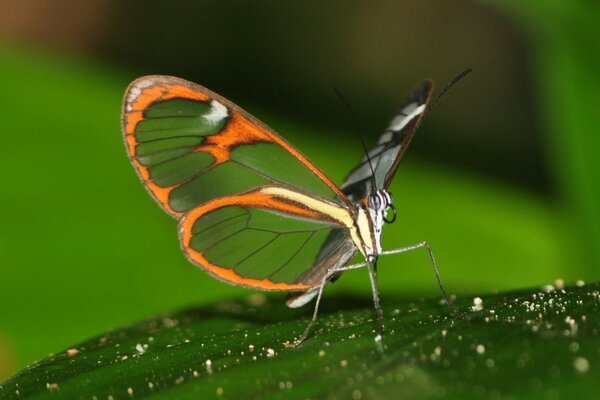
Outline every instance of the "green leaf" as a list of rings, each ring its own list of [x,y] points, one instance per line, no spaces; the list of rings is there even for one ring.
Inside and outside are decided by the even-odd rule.
[[[118,121],[124,90],[136,75],[25,47],[0,44],[0,76],[5,77],[2,88],[10,96],[0,96],[3,141],[0,150],[0,164],[4,169],[0,208],[0,381],[9,377],[32,361],[112,327],[193,304],[206,304],[247,295],[247,289],[219,283],[191,265],[182,254],[176,232],[177,223],[157,207],[140,182],[126,157]],[[555,279],[596,281],[600,278],[596,264],[581,261],[599,248],[591,235],[585,236],[580,224],[595,220],[592,214],[576,217],[564,212],[564,203],[445,166],[420,161],[410,149],[391,186],[397,210],[403,210],[397,223],[385,227],[383,248],[391,249],[427,240],[434,249],[445,283],[457,293],[474,293],[527,287]],[[250,103],[246,108],[283,135],[337,183],[362,156],[358,141],[347,139],[348,132],[339,132],[304,121],[291,121],[276,113],[272,115]],[[415,297],[436,292],[428,257],[425,250],[380,259],[380,288],[385,300],[391,292]],[[369,296],[364,271],[345,274],[343,282],[328,289],[328,296],[343,291]],[[562,157],[551,158],[567,166],[573,164]]]
[[[541,289],[458,299],[457,306],[468,315],[468,320],[455,319],[438,299],[384,301],[387,333],[380,346],[374,340],[375,325],[373,307],[364,300],[341,297],[324,299],[323,308],[314,332],[300,348],[288,344],[302,333],[308,321],[305,310],[292,310],[261,296],[157,317],[95,338],[30,366],[0,386],[0,398],[140,398],[148,396],[167,399],[226,398],[294,399],[323,398],[359,399],[396,398],[424,399],[437,398],[592,398],[600,389],[599,314],[600,284],[580,285],[563,289],[550,286]]]

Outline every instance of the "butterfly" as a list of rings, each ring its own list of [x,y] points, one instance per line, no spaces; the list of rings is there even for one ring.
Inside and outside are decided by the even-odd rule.
[[[392,195],[388,190],[399,163],[424,115],[431,100],[434,84],[426,79],[406,98],[375,146],[369,150],[339,187],[303,154],[270,128],[231,102],[200,85],[175,77],[154,75],[142,77],[132,82],[126,91],[122,112],[122,127],[128,156],[147,190],[165,211],[179,220],[179,237],[182,248],[189,260],[216,278],[231,284],[262,290],[288,291],[287,306],[300,307],[317,296],[313,317],[297,344],[304,340],[316,318],[323,288],[346,270],[367,267],[379,323],[378,341],[383,333],[384,327],[377,286],[376,266],[379,255],[398,253],[422,247],[427,248],[441,287],[433,254],[427,242],[383,252],[381,245],[382,227],[397,218]],[[363,263],[348,265],[358,252],[365,258]]]

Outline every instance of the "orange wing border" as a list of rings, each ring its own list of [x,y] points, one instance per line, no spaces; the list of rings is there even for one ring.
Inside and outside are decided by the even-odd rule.
[[[227,107],[230,114],[230,119],[222,130],[214,134],[206,136],[205,142],[198,146],[194,151],[203,151],[212,155],[215,159],[213,166],[228,160],[232,149],[238,146],[260,142],[275,143],[289,153],[327,185],[335,195],[349,207],[352,205],[350,201],[337,185],[330,180],[322,171],[297,149],[266,125],[230,101],[202,86],[180,78],[158,75],[149,75],[137,79],[130,84],[126,91],[123,104],[121,120],[125,145],[128,156],[144,185],[155,199],[167,213],[177,218],[183,217],[184,213],[172,209],[169,204],[169,193],[182,184],[166,187],[160,187],[151,180],[148,167],[144,166],[135,159],[135,150],[138,143],[135,136],[135,131],[138,123],[143,120],[144,111],[156,102],[179,98],[205,102],[215,100]]]
[[[204,269],[213,276],[218,279],[235,285],[264,290],[303,291],[318,286],[319,283],[307,284],[301,282],[291,283],[279,283],[266,279],[258,279],[242,277],[233,270],[229,268],[213,264],[200,252],[192,248],[190,244],[193,237],[192,230],[194,223],[203,216],[211,212],[227,206],[254,207],[273,210],[287,214],[303,218],[329,222],[334,226],[344,227],[349,229],[348,224],[352,223],[352,218],[349,211],[345,211],[343,207],[321,198],[317,201],[330,210],[335,210],[341,214],[336,215],[331,212],[324,212],[305,204],[274,194],[270,189],[287,189],[282,187],[265,186],[253,191],[241,194],[217,198],[191,210],[181,219],[179,226],[180,243],[184,252],[190,261]],[[302,195],[305,195],[298,192],[293,192]]]

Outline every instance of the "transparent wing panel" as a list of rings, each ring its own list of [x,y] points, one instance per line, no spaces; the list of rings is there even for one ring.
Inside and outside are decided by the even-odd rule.
[[[313,285],[319,282],[326,270],[321,271],[320,265],[339,252],[341,244],[350,240],[346,231],[338,226],[316,220],[310,220],[255,207],[247,207],[227,206],[208,213],[197,219],[194,223],[189,247],[202,255],[211,264],[231,270],[242,279],[265,279],[271,282],[288,284],[299,283]],[[352,248],[344,250],[352,256],[355,250]]]
[[[348,204],[344,194],[315,166],[277,134],[232,103],[202,87],[178,78],[162,76],[151,76],[141,78],[130,85],[123,108],[123,129],[130,158],[148,188],[166,211],[179,217],[193,208],[218,197],[244,192],[263,184],[282,184],[335,201],[339,204]]]

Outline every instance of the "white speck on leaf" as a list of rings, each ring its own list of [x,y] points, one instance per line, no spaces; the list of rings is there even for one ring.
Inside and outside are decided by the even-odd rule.
[[[574,361],[574,367],[577,371],[581,373],[585,373],[589,371],[590,366],[589,362],[586,358],[582,357],[577,357]]]
[[[483,308],[483,300],[479,297],[475,297],[473,300],[473,306],[471,307],[472,311],[481,311]]]

